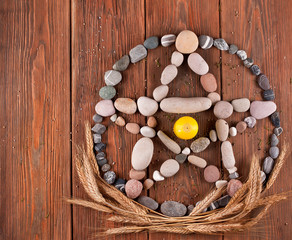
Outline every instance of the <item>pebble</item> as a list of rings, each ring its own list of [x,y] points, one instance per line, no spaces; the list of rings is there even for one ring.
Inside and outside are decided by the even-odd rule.
[[[181,148],[180,147],[176,142],[169,137],[163,132],[160,129],[157,133],[157,135],[164,145],[170,150],[176,154],[179,154],[181,152]]]
[[[204,159],[194,155],[189,155],[188,158],[188,162],[189,162],[197,167],[201,168],[205,168],[207,165],[206,159],[205,161]]]
[[[248,128],[254,128],[254,127],[256,124],[256,118],[255,118],[251,116],[247,117],[244,119],[244,122],[246,122]]]
[[[274,112],[270,117],[272,124],[276,127],[280,127],[280,119],[279,112]]]
[[[236,53],[239,58],[243,61],[247,59],[247,53],[243,50],[238,50]]]
[[[142,170],[146,169],[149,165],[152,159],[154,149],[154,145],[152,140],[149,138],[143,137],[137,141],[132,151],[132,155],[131,159],[132,167],[136,170]]]
[[[167,160],[161,165],[160,170],[161,175],[165,177],[171,177],[173,176],[179,171],[180,167],[179,163],[175,160],[174,159],[170,159],[168,160]]]
[[[120,178],[118,179],[117,180],[114,184],[114,187],[118,189],[120,191],[124,193],[125,191],[125,187],[126,181],[123,179]]]
[[[222,187],[227,186],[228,182],[227,180],[219,180],[217,181],[216,181],[215,185],[217,189],[221,188]]]
[[[180,52],[184,54],[189,54],[195,51],[198,47],[199,41],[197,35],[193,32],[189,30],[182,30],[178,35],[175,42],[176,49]]]
[[[101,141],[101,135],[99,134],[93,134],[93,139],[94,143],[100,143]]]
[[[153,97],[155,100],[155,101],[159,102],[166,97],[169,91],[169,87],[166,85],[161,85],[157,87],[156,87],[153,92]]]
[[[104,175],[103,177],[106,182],[111,185],[115,182],[116,178],[116,175],[114,171],[107,171]]]
[[[241,99],[236,99],[231,102],[231,103],[233,107],[234,111],[239,112],[245,112],[249,110],[250,106],[250,100],[247,98],[239,98]]]
[[[227,169],[229,173],[230,174],[231,174],[237,171],[237,167],[233,166],[235,167],[233,167],[229,169]]]
[[[262,74],[261,74],[257,77],[257,81],[259,85],[263,90],[267,90],[271,88],[270,87],[269,81],[266,75]]]
[[[274,159],[275,159],[279,156],[279,152],[280,152],[278,147],[276,146],[272,146],[274,147],[270,147],[269,152],[270,157]]]
[[[277,127],[276,129],[275,127],[273,131],[276,136],[280,136],[283,132],[283,128],[281,127]]]
[[[115,122],[118,116],[116,115],[118,114],[113,114],[110,118],[111,121],[114,122]]]
[[[127,123],[126,126],[126,131],[127,129],[130,133],[134,134],[138,134],[140,131],[140,126],[136,123]]]
[[[139,181],[135,179],[132,179],[128,181],[127,182],[125,185],[125,190],[127,197],[132,198],[130,199],[134,199],[136,198],[141,194],[143,187],[142,183]]]
[[[215,130],[211,130],[209,133],[209,137],[212,142],[216,142],[217,140],[217,134]]]
[[[233,105],[226,101],[220,101],[216,103],[213,110],[215,116],[220,119],[225,119],[231,116],[233,112]]]
[[[260,171],[261,181],[262,184],[266,179],[266,174],[262,171]]]
[[[155,137],[156,133],[156,131],[152,128],[148,126],[144,126],[140,129],[140,133],[145,137],[151,138]]]
[[[97,164],[101,167],[106,164],[108,163],[107,159],[103,158],[105,159],[102,159],[98,161],[97,160]]]
[[[231,179],[228,183],[227,188],[227,192],[230,197],[233,197],[238,190],[242,187],[242,185],[241,181],[240,181],[236,179]]]
[[[163,181],[165,179],[158,170],[155,170],[153,173],[153,178],[156,182],[159,181]]]
[[[232,179],[236,179],[240,176],[239,175],[236,171],[234,172],[230,174],[229,173],[229,178]]]
[[[159,44],[159,40],[157,36],[153,36],[148,38],[144,41],[143,46],[144,44],[144,48],[145,47],[148,49],[153,49],[157,48]]]
[[[274,165],[274,161],[273,158],[272,158],[269,156],[264,159],[263,166],[262,165],[263,171],[266,173],[264,174],[269,174],[272,170]]]
[[[174,34],[166,34],[168,35],[164,35],[161,39],[161,44],[163,47],[167,47],[175,43],[176,37]]]
[[[151,188],[154,184],[154,181],[151,179],[146,179],[143,184],[144,189],[147,190]]]
[[[132,49],[130,50],[129,54],[131,62],[132,63],[136,63],[143,59],[147,57],[147,51],[145,47],[142,45],[140,44],[138,45]]]
[[[188,205],[187,208],[187,215],[191,215],[190,214],[193,210],[194,209],[194,205]]]
[[[243,62],[244,66],[248,68],[249,68],[254,64],[254,60],[251,58],[246,58]]]
[[[261,74],[261,71],[258,65],[252,65],[250,68],[250,69],[252,73],[253,74],[257,76]]]
[[[120,116],[118,116],[115,122],[115,124],[121,127],[125,126],[126,123],[124,118]]]
[[[237,134],[237,129],[235,127],[231,127],[229,130],[229,135],[233,137],[235,137]]]
[[[171,60],[171,64],[175,65],[177,67],[181,66],[181,65],[183,62],[184,58],[183,54],[177,51],[175,51],[172,53]]]
[[[93,120],[95,123],[99,123],[103,121],[103,117],[97,114],[94,114],[93,119]]]
[[[221,145],[221,153],[223,164],[226,169],[232,169],[235,165],[235,159],[233,151],[232,144],[228,141],[224,141]]]
[[[96,113],[103,117],[108,117],[113,115],[114,113],[115,115],[115,110],[112,100],[102,100],[100,101],[96,104],[95,109]]]
[[[130,61],[130,59],[128,55],[125,55],[117,61],[113,66],[113,69],[117,71],[123,71],[127,69],[129,65]]]
[[[219,39],[215,39],[213,44],[217,49],[225,51],[229,50],[229,47],[227,43],[224,39],[220,38]]]
[[[273,90],[271,89],[267,89],[269,90],[265,90],[263,93],[263,99],[267,101],[270,101],[275,99],[275,95]]]
[[[219,207],[223,207],[227,206],[227,205],[229,202],[231,198],[229,195],[226,195],[220,198],[216,201],[218,203]]]
[[[104,164],[101,168],[102,172],[106,172],[110,170],[111,166],[110,165],[106,163],[107,164]]]
[[[101,142],[96,144],[95,145],[94,149],[98,152],[104,150],[106,148],[106,144]]]
[[[102,134],[106,131],[106,127],[102,124],[99,123],[95,124],[94,128],[93,126],[91,130],[96,133],[98,134]]]
[[[246,130],[247,126],[246,122],[242,121],[241,121],[236,124],[236,128],[238,133],[242,133]]]
[[[163,71],[161,75],[161,83],[165,85],[166,85],[173,81],[174,79],[177,75],[178,74],[178,70],[176,66],[172,64],[167,66],[166,66]]]
[[[171,98],[166,98],[161,101],[160,106],[161,110],[165,112],[172,113],[181,113],[185,114],[190,113],[195,113],[204,111],[209,109],[212,105],[212,103],[210,99],[205,97],[193,97],[189,98],[173,97],[169,97]]]
[[[198,201],[195,205],[197,207],[200,203],[202,201]],[[209,209],[207,208],[206,208],[201,211],[204,212],[205,212]]]
[[[157,121],[155,117],[151,116],[149,118],[148,116],[147,124],[149,127],[154,128],[157,126]]]
[[[100,152],[96,154],[96,159],[97,161],[101,160],[105,158],[105,153],[104,152]]]
[[[104,99],[107,99],[108,100],[113,98],[116,94],[116,89],[112,86],[105,86],[101,88],[99,92],[99,96]]]
[[[144,178],[146,174],[144,170],[143,171],[139,171],[134,169],[131,169],[129,173],[130,180],[131,179],[133,179],[140,180]]]
[[[185,205],[181,203],[174,201],[164,201],[166,202],[162,203],[160,208],[162,213],[167,216],[174,217],[180,217],[184,216],[187,212],[187,209]]]
[[[182,154],[188,155],[192,152],[191,151],[189,147],[186,147],[182,150]]]
[[[115,108],[120,112],[127,114],[133,114],[137,111],[137,107],[136,103],[133,99],[129,98],[117,98],[114,103]]]
[[[148,97],[142,96],[143,97],[139,97],[138,101],[137,99],[137,104],[139,112],[143,115],[146,116],[151,116],[155,114],[157,112],[158,108],[158,103],[154,100]]]
[[[122,76],[120,72],[115,70],[109,70],[105,72],[104,79],[107,86],[114,86],[118,84],[122,79]]]
[[[232,55],[236,53],[238,51],[238,47],[236,45],[232,44],[229,46],[229,54],[233,54]]]
[[[145,206],[155,211],[156,210],[158,209],[159,205],[155,200],[147,196],[139,196],[137,200],[137,202],[144,206]]]
[[[226,141],[228,137],[229,131],[229,127],[228,123],[224,120],[222,119],[218,119],[215,124],[217,135],[219,140],[222,141]]]
[[[220,101],[221,100],[221,96],[217,93],[215,92],[211,92],[213,93],[209,93],[207,97],[211,100],[212,104],[213,105]]]
[[[211,141],[207,138],[205,137],[201,137],[192,142],[191,147],[190,145],[191,150],[195,153],[199,153],[203,151],[209,146],[210,142]]]
[[[265,118],[269,116],[276,111],[277,107],[275,103],[271,101],[253,101],[251,104],[250,111],[251,115],[255,118],[257,119],[261,119]]]
[[[212,37],[206,35],[203,35],[199,36],[199,44],[201,48],[207,50],[205,49],[210,49],[213,45],[214,40],[213,39]]]
[[[187,158],[187,155],[186,155],[182,153],[177,155],[176,154],[175,159],[176,161],[182,164],[183,163],[184,163]]]
[[[204,170],[204,178],[207,182],[212,183],[216,182],[220,178],[220,174],[219,170],[216,166],[212,165],[207,166]]]
[[[279,140],[277,136],[275,135],[277,134],[272,134],[270,139],[271,145],[272,146],[277,146],[279,142]]]
[[[194,72],[199,75],[203,75],[208,73],[209,69],[209,67],[206,61],[197,53],[193,53],[191,54],[190,54],[187,61],[189,66],[193,72]]]
[[[210,92],[215,92],[217,88],[217,82],[215,77],[212,73],[208,73],[206,74],[201,76],[200,79],[201,84],[205,91]]]

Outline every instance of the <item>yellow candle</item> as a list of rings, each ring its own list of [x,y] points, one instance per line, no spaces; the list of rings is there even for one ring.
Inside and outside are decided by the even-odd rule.
[[[198,125],[197,121],[193,118],[189,116],[185,116],[180,118],[175,122],[173,129],[173,130],[175,134],[178,138],[186,140],[194,138],[197,134],[198,130]]]

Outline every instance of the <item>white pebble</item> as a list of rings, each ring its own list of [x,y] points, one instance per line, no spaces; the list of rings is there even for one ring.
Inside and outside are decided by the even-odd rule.
[[[148,137],[151,138],[155,137],[156,133],[156,131],[152,128],[147,126],[143,126],[140,130],[140,132],[144,137]]]
[[[186,147],[182,150],[182,152],[183,154],[188,155],[192,152],[191,151],[190,148]]]
[[[264,182],[266,178],[266,174],[262,171],[260,171],[261,179],[261,183],[263,183]]]
[[[216,184],[216,188],[220,188],[226,186],[228,184],[227,180],[218,180],[217,182],[216,180],[215,186]]]
[[[235,127],[231,127],[229,130],[230,137],[231,136],[233,137],[237,135],[237,129]]]
[[[179,67],[183,62],[184,58],[183,54],[177,51],[175,51],[172,53],[171,60],[171,64],[176,65],[174,66]]]
[[[156,181],[163,181],[165,179],[158,170],[155,170],[153,173],[153,179]]]
[[[212,142],[216,142],[217,140],[217,134],[215,130],[211,130],[209,133],[209,137]]]
[[[231,174],[237,171],[237,167],[233,166],[235,167],[233,167],[229,169],[227,169],[229,173],[230,174]]]
[[[110,119],[112,122],[115,122],[117,118],[117,114],[115,114],[111,116]]]

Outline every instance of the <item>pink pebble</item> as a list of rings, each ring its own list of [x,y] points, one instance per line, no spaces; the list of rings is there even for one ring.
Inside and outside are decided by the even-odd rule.
[[[132,179],[128,181],[127,182],[125,186],[125,190],[127,197],[132,198],[130,199],[134,199],[138,197],[141,193],[143,188],[143,184],[139,181],[134,179]]]
[[[207,182],[211,183],[215,182],[220,179],[220,174],[219,170],[216,166],[212,165],[210,165],[206,167],[204,171],[204,177]]]
[[[236,179],[231,179],[228,183],[227,188],[227,192],[230,197],[233,197],[235,194],[242,186],[243,185],[242,182]]]

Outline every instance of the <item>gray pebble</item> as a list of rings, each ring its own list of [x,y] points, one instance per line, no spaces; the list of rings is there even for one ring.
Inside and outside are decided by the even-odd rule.
[[[153,49],[157,48],[159,44],[159,40],[157,36],[154,36],[150,37],[145,40],[143,45],[148,49]]]
[[[266,75],[262,74],[261,74],[257,77],[257,81],[260,87],[264,90],[268,90],[270,87],[269,81]]]
[[[273,131],[276,136],[280,136],[282,134],[283,130],[283,128],[281,127],[277,127],[276,129],[275,127]]]
[[[239,176],[240,175],[236,172],[234,172],[230,174],[229,177],[231,179],[237,179]]]
[[[270,117],[272,124],[276,127],[280,127],[280,120],[279,111],[278,113],[277,111],[273,113]]]
[[[98,161],[97,160],[97,164],[101,167],[108,163],[107,159],[103,158],[105,159],[102,159]]]
[[[183,216],[187,213],[187,209],[185,205],[181,203],[173,201],[165,201],[165,202],[161,204],[161,208],[160,208],[162,213],[167,216],[174,217],[179,217]]]
[[[125,187],[126,181],[123,179],[120,178],[118,179],[117,180],[114,184],[114,187],[118,189],[120,191],[124,193],[125,191]]]
[[[250,69],[252,73],[253,74],[257,76],[261,74],[261,71],[258,65],[252,65],[250,68]]]
[[[98,152],[104,150],[106,148],[106,144],[101,142],[96,144],[95,145],[94,149]]]
[[[101,167],[101,169],[104,173],[105,172],[109,171],[111,168],[111,166],[107,163],[105,164]]]
[[[274,164],[274,160],[269,156],[265,158],[263,164],[262,169],[263,167],[263,171],[266,173],[264,174],[268,174],[272,171]]]
[[[272,146],[277,146],[279,142],[279,140],[277,136],[275,135],[277,134],[272,134],[270,139],[271,145]]]
[[[164,35],[161,39],[161,44],[163,47],[167,47],[175,43],[176,37],[174,34],[166,34],[168,35]]]
[[[212,37],[204,35],[200,35],[202,36],[199,36],[199,44],[201,48],[207,50],[205,49],[210,49],[213,45],[214,40],[213,39]]]
[[[115,172],[111,171],[109,171],[105,173],[103,177],[106,182],[111,185],[112,184],[115,182],[116,176]]]
[[[239,58],[243,61],[247,59],[247,53],[243,50],[238,50],[236,53]]]
[[[247,125],[249,128],[253,128],[256,124],[256,119],[254,117],[250,116],[248,118],[247,116],[244,120],[244,121]]]
[[[271,158],[276,159],[279,155],[279,148],[276,146],[274,146],[269,149],[269,154]]]
[[[105,154],[104,152],[100,152],[96,154],[96,160],[98,161],[104,159],[106,155]]]
[[[229,195],[226,195],[220,198],[216,201],[218,203],[219,207],[225,207],[229,202],[231,198]]]
[[[236,45],[232,44],[229,46],[229,54],[234,54],[238,51],[238,47]]]
[[[254,64],[254,60],[252,58],[248,58],[243,61],[245,67],[249,68]]]
[[[143,45],[140,44],[138,45],[132,49],[131,49],[129,53],[131,62],[134,63],[138,62],[143,59],[146,58],[147,54],[147,50],[146,49]]]
[[[117,61],[113,66],[113,69],[117,71],[123,71],[127,69],[129,65],[130,61],[130,59],[128,55],[125,55]]]
[[[226,51],[229,50],[229,47],[227,43],[224,39],[220,38],[219,39],[215,39],[213,45],[214,43],[214,46],[220,50]]]
[[[115,70],[109,70],[105,72],[104,79],[107,86],[114,86],[118,84],[122,79],[122,77],[121,73]]]
[[[145,206],[155,211],[157,208],[158,210],[159,205],[155,200],[147,196],[139,196],[137,200],[137,202],[144,206]]]
[[[104,99],[108,100],[113,98],[116,94],[116,89],[112,86],[106,86],[102,87],[99,91],[99,96]]]
[[[184,163],[187,157],[187,155],[183,154],[178,154],[177,156],[176,154],[175,160],[180,163],[182,163],[180,164]]]
[[[187,208],[187,215],[188,215],[193,211],[194,207],[194,205],[188,205]]]
[[[263,93],[263,99],[267,101],[270,101],[275,99],[275,95],[273,90],[271,89],[267,89],[269,90],[265,90]]]
[[[266,179],[266,174],[262,171],[260,171],[261,181],[262,184]]]
[[[205,210],[204,208],[202,212],[206,212],[208,209],[209,208],[205,208]],[[201,201],[199,201],[194,205],[197,206],[198,206]]]
[[[100,143],[101,141],[101,135],[99,134],[93,134],[93,139],[94,143]]]
[[[208,211],[211,211],[217,209],[219,206],[220,205],[216,202],[212,202],[208,208]]]
[[[96,133],[98,134],[102,134],[106,131],[106,127],[102,124],[99,123],[95,124],[95,125],[91,130]]]
[[[207,138],[205,137],[201,137],[192,142],[190,147],[191,149],[194,153],[198,153],[203,151],[209,146],[210,142],[211,141]]]
[[[103,117],[97,114],[96,113],[93,117],[93,121],[96,123],[99,123],[103,121]]]

